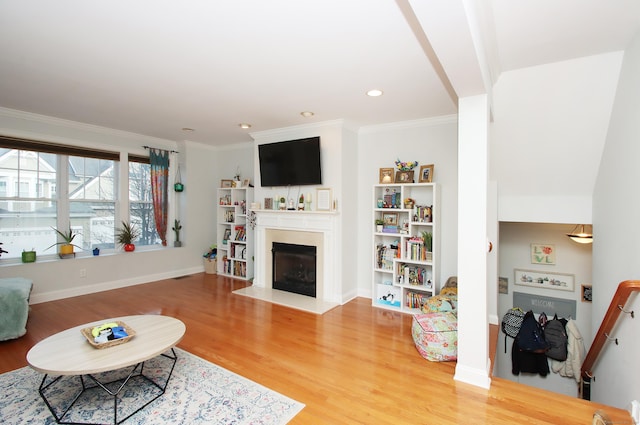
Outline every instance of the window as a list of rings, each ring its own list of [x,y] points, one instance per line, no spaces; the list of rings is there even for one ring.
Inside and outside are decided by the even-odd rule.
[[[117,193],[117,161],[76,156],[68,156],[68,163],[69,174],[68,179],[69,205],[69,217],[71,228],[78,230],[80,241],[73,241],[85,251],[98,247],[102,249],[114,248],[115,221]]]
[[[22,251],[35,249],[40,255],[56,254],[55,248],[49,248],[58,241],[54,228],[65,229],[71,228],[79,234],[73,242],[87,252],[94,247],[113,248],[117,199],[119,153],[93,150],[0,137],[0,209],[0,239],[3,248],[9,252],[2,258],[20,258]],[[58,188],[66,188],[59,192]]]
[[[150,165],[147,158],[129,157],[129,210],[130,222],[140,230],[140,236],[135,244],[140,246],[162,244],[156,229],[153,208],[153,204],[150,180]]]
[[[53,197],[47,196],[46,186],[57,179],[57,155],[24,150],[0,148],[0,180],[2,189],[0,193],[0,240],[5,250],[10,251],[3,257],[12,258],[19,258],[23,250],[29,250],[33,249],[42,252],[57,240],[52,227],[57,225],[56,220],[57,203]]]

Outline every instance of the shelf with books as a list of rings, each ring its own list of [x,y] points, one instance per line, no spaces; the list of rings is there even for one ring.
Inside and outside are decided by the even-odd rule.
[[[374,228],[373,235],[373,277],[372,302],[374,306],[409,313],[415,313],[423,301],[436,294],[439,280],[438,269],[439,260],[438,251],[438,226],[439,222],[437,185],[433,183],[409,183],[405,184],[373,185],[373,221],[383,221],[384,227],[381,232]],[[392,297],[394,302],[387,302]]]
[[[218,243],[217,270],[219,274],[241,279],[251,279],[253,271],[252,265],[253,251],[252,231],[247,225],[247,206],[251,201],[252,188],[247,187],[240,188],[218,188],[218,222],[217,227]]]

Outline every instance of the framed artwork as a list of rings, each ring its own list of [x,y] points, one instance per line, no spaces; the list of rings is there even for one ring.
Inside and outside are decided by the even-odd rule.
[[[233,180],[227,179],[223,179],[222,181],[221,179],[220,187],[223,188],[232,188],[234,183]]]
[[[394,169],[392,168],[380,168],[379,181],[379,183],[394,183]]]
[[[582,302],[592,302],[592,285],[588,284],[582,284],[581,287],[581,298]]]
[[[244,179],[242,183],[242,187],[245,188],[250,186],[250,179]]]
[[[506,277],[499,277],[498,280],[498,290],[499,294],[508,294],[508,278]]]
[[[531,244],[531,264],[543,264],[552,265],[556,264],[555,253],[555,246],[548,244]]]
[[[397,171],[395,177],[395,183],[413,183],[414,181],[414,171]]]
[[[330,188],[318,188],[316,195],[316,211],[331,211],[331,204],[332,192]]]
[[[547,289],[570,291],[574,291],[575,287],[575,277],[571,274],[567,274],[529,270],[515,269],[514,272],[514,284],[524,286],[537,287]]]
[[[430,183],[433,181],[434,165],[435,164],[431,164],[427,165],[424,165],[420,167],[419,183]]]
[[[384,212],[382,216],[382,219],[384,223],[384,225],[397,226],[398,224],[398,213],[388,212]]]

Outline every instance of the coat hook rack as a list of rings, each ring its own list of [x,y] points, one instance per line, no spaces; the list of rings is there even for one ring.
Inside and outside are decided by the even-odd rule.
[[[630,314],[631,318],[634,318],[634,312],[633,310],[629,311],[624,310],[622,305],[618,305],[619,310],[624,313],[626,314]]]

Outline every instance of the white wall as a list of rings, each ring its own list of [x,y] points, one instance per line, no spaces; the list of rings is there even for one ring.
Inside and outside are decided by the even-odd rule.
[[[246,154],[246,147],[227,152],[223,156],[213,148],[187,142],[178,143],[115,130],[4,109],[0,109],[0,133],[6,135],[76,145],[115,150],[138,154],[146,154],[143,145],[180,151],[181,174],[185,189],[183,193],[172,193],[175,197],[170,214],[178,214],[183,228],[183,248],[166,247],[148,250],[140,249],[133,253],[121,252],[94,257],[87,253],[78,253],[77,258],[62,260],[39,255],[37,263],[13,264],[4,260],[0,265],[0,277],[22,276],[34,280],[31,302],[40,302],[141,283],[203,271],[202,255],[215,240],[215,210],[216,201],[215,188],[219,187],[220,178],[231,178],[235,170],[237,161],[249,174],[253,169],[240,161]],[[80,277],[81,268],[86,272],[86,277]],[[234,161],[224,160],[230,156]]]
[[[638,33],[625,53],[612,116],[593,197],[594,237],[593,251],[594,257],[593,277],[598,286],[594,288],[593,330],[596,331],[620,282],[629,279],[640,279],[640,254],[638,216],[640,208],[640,195],[637,188],[640,177],[640,78],[640,33]],[[619,339],[620,345],[607,344],[594,370],[597,379],[592,388],[592,400],[624,408],[633,399],[640,399],[640,382],[638,373],[637,358],[640,351],[640,322],[636,314],[636,319],[629,319],[627,315],[622,315],[623,319],[619,321],[613,332],[614,336]],[[639,313],[640,309],[640,299],[637,294],[632,296],[626,307]]]
[[[498,310],[501,318],[504,313],[513,306],[513,291],[517,292],[576,301],[577,313],[574,319],[585,341],[585,347],[587,350],[592,341],[591,322],[592,304],[581,301],[581,284],[591,284],[592,248],[591,244],[579,244],[570,240],[565,234],[571,231],[574,226],[569,224],[521,223],[501,222],[500,230],[499,276],[509,279],[508,294],[498,294]],[[575,380],[552,373],[544,378],[536,374],[521,374],[516,376],[511,373],[511,350],[513,339],[507,338],[506,354],[504,333],[499,333],[494,374],[499,377],[576,397],[578,388]],[[514,284],[514,272],[515,268],[520,269],[571,274],[575,276],[576,289],[572,292],[524,286]],[[556,265],[531,264],[531,243],[551,244],[555,246],[556,254]],[[550,320],[553,316],[546,312]]]
[[[374,252],[372,232],[373,185],[379,183],[379,168],[395,167],[396,158],[405,161],[418,161],[420,165],[435,164],[433,180],[439,184],[441,220],[441,252],[440,275],[443,281],[457,273],[457,120],[455,116],[444,117],[376,126],[365,127],[360,130],[358,141],[358,156],[349,162],[358,169],[358,181],[351,193],[357,200],[358,217],[357,232],[351,232],[357,240],[357,268],[358,290],[361,296],[371,297],[373,253]]]
[[[591,197],[608,126],[622,54],[618,52],[516,70],[503,73],[494,88],[490,180],[498,181],[499,221],[513,221],[563,223],[591,223]]]

